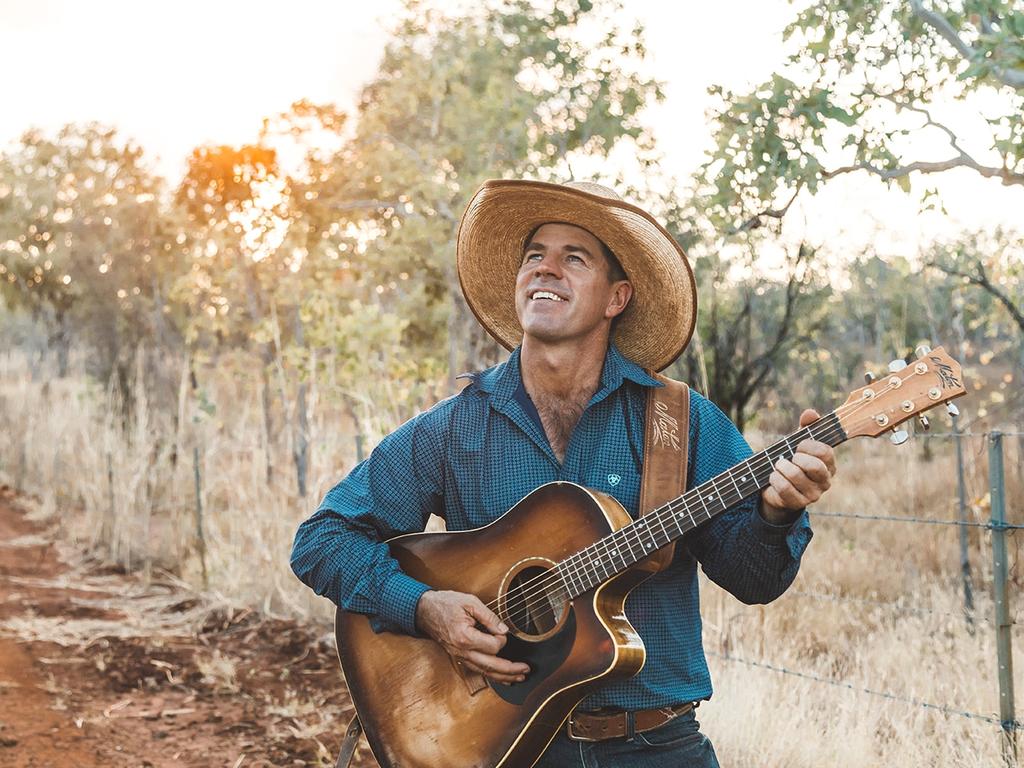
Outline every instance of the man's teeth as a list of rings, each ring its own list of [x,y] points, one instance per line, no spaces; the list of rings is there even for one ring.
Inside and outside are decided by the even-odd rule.
[[[553,293],[546,291],[537,291],[533,294],[532,299],[548,299],[556,301],[563,301],[565,300],[558,296]]]

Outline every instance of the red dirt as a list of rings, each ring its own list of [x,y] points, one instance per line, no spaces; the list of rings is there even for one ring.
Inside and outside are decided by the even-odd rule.
[[[201,607],[195,596],[164,584],[146,586],[132,575],[117,575],[97,564],[62,562],[52,529],[27,519],[9,490],[0,487],[0,765],[16,768],[163,768],[173,766],[229,766],[331,766],[352,709],[331,643],[295,622],[264,618],[250,611],[208,610],[193,631],[142,632],[125,638],[88,621],[112,620],[123,626],[140,625],[139,599],[166,597],[162,613],[171,619]],[[31,627],[57,632],[71,626],[99,628],[84,641],[42,642]],[[377,765],[363,742],[353,764],[362,768]],[[69,588],[68,580],[84,588]]]

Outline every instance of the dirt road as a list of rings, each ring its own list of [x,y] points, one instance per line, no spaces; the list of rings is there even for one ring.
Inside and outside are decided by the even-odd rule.
[[[133,768],[331,765],[351,708],[330,642],[293,622],[263,618],[251,612],[211,607],[173,583],[151,583],[103,568],[57,542],[54,527],[28,521],[8,489],[0,488],[0,765],[15,768],[80,768],[129,766]],[[364,744],[355,763],[362,767],[376,765]]]

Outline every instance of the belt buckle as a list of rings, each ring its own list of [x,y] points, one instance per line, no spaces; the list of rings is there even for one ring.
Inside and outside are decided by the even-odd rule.
[[[601,740],[599,739],[576,735],[573,729],[574,724],[573,717],[571,713],[566,723],[566,733],[569,739],[578,742],[595,743]]]

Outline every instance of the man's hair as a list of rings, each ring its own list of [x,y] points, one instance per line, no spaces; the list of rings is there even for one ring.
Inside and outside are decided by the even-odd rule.
[[[629,279],[620,262],[613,252],[600,238],[596,238],[600,244],[604,255],[608,264],[608,274],[611,282],[615,282]]]
[[[629,279],[624,269],[612,250],[597,236],[590,233],[599,242],[602,253],[606,261],[608,278],[610,282],[617,282]],[[529,246],[538,230],[547,223],[557,223],[555,222],[547,222],[539,225],[530,231],[524,242],[524,250],[520,257],[525,256],[525,249]]]

